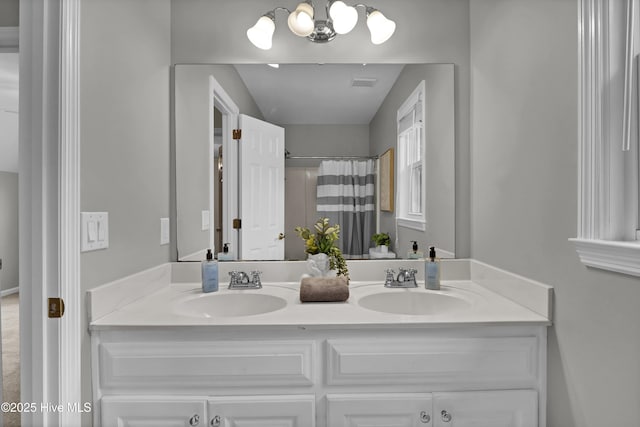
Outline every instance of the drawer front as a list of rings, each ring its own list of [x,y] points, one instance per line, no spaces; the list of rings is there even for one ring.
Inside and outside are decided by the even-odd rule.
[[[538,368],[537,337],[481,338],[462,338],[450,339],[429,337],[417,339],[381,339],[373,341],[346,340],[336,339],[327,341],[327,384],[335,385],[380,384],[388,385],[416,384],[437,386],[458,385],[462,386],[491,385],[499,387],[535,387],[537,383]]]
[[[314,341],[218,341],[216,342],[153,342],[131,343],[104,343],[99,345],[100,386],[105,389],[119,389],[142,390],[148,388],[156,389],[166,387],[177,389],[260,386],[311,386],[314,381]]]

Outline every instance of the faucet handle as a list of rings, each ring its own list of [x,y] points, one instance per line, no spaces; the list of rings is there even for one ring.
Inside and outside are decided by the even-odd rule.
[[[237,283],[239,279],[239,275],[238,271],[231,271],[228,273],[230,277],[230,282],[231,284],[235,284]]]
[[[258,287],[262,287],[261,282],[261,276],[262,272],[261,271],[253,270],[255,271],[251,271],[251,282],[252,284],[257,286]]]

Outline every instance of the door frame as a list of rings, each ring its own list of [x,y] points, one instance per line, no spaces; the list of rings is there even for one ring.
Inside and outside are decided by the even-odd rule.
[[[213,164],[214,154],[214,133],[213,114],[215,106],[221,112],[222,116],[223,178],[223,197],[222,236],[223,242],[231,243],[231,250],[237,258],[240,252],[238,231],[233,228],[233,219],[238,217],[239,200],[238,195],[238,174],[228,172],[237,170],[238,160],[238,147],[232,137],[232,131],[238,127],[239,109],[233,100],[215,78],[214,75],[209,75],[209,84],[210,158],[209,166],[210,174],[211,195],[213,195],[214,170]],[[210,202],[213,203],[213,197]]]
[[[81,404],[81,379],[82,303],[80,283],[79,223],[80,197],[80,118],[79,109],[80,73],[79,60],[80,0],[66,0],[62,3],[43,0],[20,0],[20,69],[19,164],[20,302],[21,402],[63,405],[63,411],[38,410],[22,413],[22,425],[63,426],[81,426],[81,412],[68,410],[67,404]],[[46,314],[48,297],[62,297],[66,302],[66,312],[61,319],[49,319]]]

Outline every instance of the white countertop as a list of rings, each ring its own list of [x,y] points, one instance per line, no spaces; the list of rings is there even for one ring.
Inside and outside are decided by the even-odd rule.
[[[127,327],[173,327],[196,326],[227,327],[245,326],[258,327],[273,327],[328,328],[341,326],[374,327],[391,327],[400,325],[404,327],[441,327],[483,325],[551,325],[550,319],[529,309],[470,280],[450,280],[442,282],[442,289],[438,291],[425,290],[423,282],[419,282],[419,288],[401,289],[387,289],[379,282],[351,282],[349,300],[339,303],[301,303],[299,299],[299,282],[263,283],[263,288],[256,290],[228,290],[222,282],[218,293],[202,294],[200,283],[171,283],[117,308],[91,321],[90,330],[100,330]],[[462,299],[469,304],[465,308],[435,314],[423,315],[394,314],[375,311],[361,307],[358,300],[369,295],[382,292],[395,293],[438,293]],[[222,316],[188,313],[181,304],[199,298],[214,298],[227,294],[269,294],[286,300],[286,307],[263,314],[236,316]]]

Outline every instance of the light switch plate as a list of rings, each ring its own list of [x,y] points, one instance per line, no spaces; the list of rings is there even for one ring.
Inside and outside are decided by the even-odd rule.
[[[81,252],[85,252],[109,248],[108,216],[108,212],[81,212]]]
[[[161,218],[160,220],[161,228],[160,245],[164,245],[169,244],[170,238],[170,225],[169,218]]]

